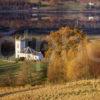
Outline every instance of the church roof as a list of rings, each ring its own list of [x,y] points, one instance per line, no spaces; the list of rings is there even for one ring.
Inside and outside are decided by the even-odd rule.
[[[38,52],[33,49],[29,47],[27,47],[23,49],[22,52],[23,53],[27,54],[31,54],[36,55],[41,54],[41,52]]]
[[[22,53],[26,53],[33,54],[31,53],[35,52],[35,50],[29,47],[27,47],[23,49],[22,52]]]

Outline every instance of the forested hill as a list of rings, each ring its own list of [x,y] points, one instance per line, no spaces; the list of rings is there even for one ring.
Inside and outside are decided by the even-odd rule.
[[[0,8],[3,8],[1,9],[0,10],[2,10],[6,9],[6,8],[11,6],[13,10],[13,8],[17,8],[19,7],[20,10],[23,6],[23,8],[27,7],[26,8],[30,6],[32,4],[27,1],[29,0],[0,0]],[[16,7],[16,6],[17,6],[18,7]]]

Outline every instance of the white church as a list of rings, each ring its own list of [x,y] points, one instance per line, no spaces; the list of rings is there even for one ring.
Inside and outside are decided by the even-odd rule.
[[[43,54],[40,52],[38,52],[26,45],[28,40],[24,38],[19,37],[21,38],[16,39],[18,38],[15,38],[15,58],[22,58],[23,57],[27,60],[41,61],[43,58]]]

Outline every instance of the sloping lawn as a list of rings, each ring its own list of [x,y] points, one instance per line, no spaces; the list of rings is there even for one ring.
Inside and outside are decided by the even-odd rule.
[[[19,63],[13,62],[9,62],[0,60],[0,75],[4,75],[8,73],[6,72],[11,72],[12,73],[16,72],[20,65]]]

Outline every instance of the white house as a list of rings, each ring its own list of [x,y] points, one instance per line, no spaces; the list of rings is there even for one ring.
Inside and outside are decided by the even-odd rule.
[[[28,60],[32,60],[39,61],[43,59],[43,54],[40,52],[38,52],[33,49],[29,47],[27,47],[26,42],[27,44],[27,40],[26,39],[18,38],[20,39],[15,39],[15,58],[19,58],[23,57]]]

